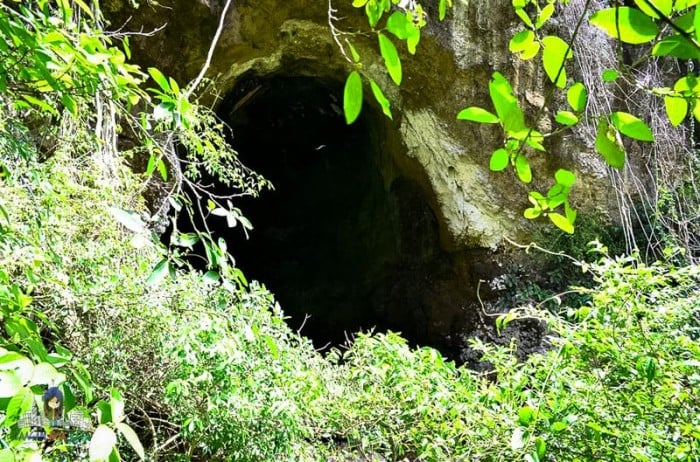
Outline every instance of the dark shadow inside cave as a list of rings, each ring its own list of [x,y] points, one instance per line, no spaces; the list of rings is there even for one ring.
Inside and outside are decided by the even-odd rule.
[[[219,107],[219,115],[232,127],[232,142],[245,165],[260,173],[273,183],[275,190],[263,192],[259,198],[242,200],[236,204],[255,226],[247,241],[239,228],[215,227],[214,232],[226,238],[239,266],[249,279],[261,280],[275,295],[293,328],[313,340],[315,347],[341,344],[355,332],[368,329],[400,331],[411,343],[441,347],[439,337],[448,338],[451,332],[445,331],[436,336],[435,328],[449,330],[453,320],[441,318],[441,306],[451,301],[438,291],[446,288],[439,281],[456,279],[449,257],[440,247],[437,221],[424,192],[417,182],[404,175],[392,160],[386,134],[388,124],[381,113],[366,104],[359,120],[352,126],[346,126],[342,113],[342,86],[308,77],[272,76],[261,77],[250,76],[242,79]]]

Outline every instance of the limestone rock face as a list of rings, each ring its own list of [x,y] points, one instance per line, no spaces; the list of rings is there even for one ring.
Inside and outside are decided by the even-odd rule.
[[[399,88],[390,81],[363,13],[351,7],[349,0],[331,0],[338,30],[362,33],[349,35],[364,62],[363,73],[377,81],[392,102],[393,120],[383,117],[367,88],[364,111],[379,115],[369,119],[376,129],[370,130],[387,161],[378,164],[388,191],[396,178],[407,179],[419,186],[436,219],[440,250],[452,268],[427,288],[424,297],[435,302],[415,309],[421,311],[421,330],[429,343],[444,343],[446,335],[474,328],[478,281],[488,281],[501,275],[503,237],[528,242],[536,225],[522,217],[523,210],[528,207],[527,190],[547,190],[556,169],[564,167],[574,171],[580,179],[570,196],[583,216],[614,209],[614,199],[605,174],[605,165],[582,140],[557,138],[548,140],[548,154],[539,153],[531,159],[536,181],[531,185],[522,185],[511,171],[490,172],[489,156],[501,143],[499,127],[455,120],[457,112],[467,106],[492,107],[488,95],[488,81],[496,69],[507,77],[520,96],[530,122],[543,129],[553,126],[553,115],[544,111],[535,119],[548,91],[539,63],[521,62],[508,51],[508,42],[518,24],[509,0],[457,1],[444,22],[437,21],[437,11],[428,8],[429,25],[425,28],[415,56],[401,49],[404,80]],[[313,78],[334,89],[342,106],[342,84],[352,67],[340,51],[329,28],[329,2],[317,0],[237,0],[232,2],[208,74],[215,82],[221,98],[241,101],[274,76]],[[103,7],[114,29],[126,23],[126,29],[149,31],[165,25],[163,29],[149,37],[132,38],[135,59],[144,65],[154,65],[184,83],[195,77],[204,62],[226,0],[161,0],[159,6],[143,6],[136,11],[123,0],[108,0]],[[413,274],[403,282],[418,280]],[[394,315],[397,307],[387,307]]]

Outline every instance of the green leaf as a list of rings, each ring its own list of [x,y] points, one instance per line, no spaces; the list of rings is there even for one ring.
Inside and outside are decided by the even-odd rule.
[[[19,376],[15,371],[1,370],[0,373],[0,398],[9,398],[17,394],[22,388],[22,382]]]
[[[580,82],[576,82],[568,89],[567,94],[567,100],[573,111],[577,112],[581,112],[585,109],[587,102],[587,92],[586,88],[584,84]]]
[[[128,425],[124,423],[116,423],[115,426],[117,430],[126,440],[141,460],[145,460],[145,452],[143,447],[135,431]]]
[[[489,92],[497,114],[503,126],[506,131],[517,131],[525,129],[524,114],[518,103],[517,99],[514,95],[512,88],[506,78],[498,72],[495,71],[489,84]]]
[[[555,117],[555,121],[563,125],[570,126],[577,124],[579,122],[579,118],[573,113],[569,111],[558,111]]]
[[[30,384],[33,385],[43,385],[56,386],[65,381],[65,374],[61,373],[51,364],[47,362],[41,362],[35,366],[32,378]]]
[[[439,19],[440,21],[444,20],[444,19],[446,15],[446,11],[448,6],[451,7],[452,5],[452,0],[440,0],[439,5]]]
[[[362,108],[363,96],[362,82],[360,75],[357,71],[352,71],[347,78],[344,89],[344,95],[343,106],[345,118],[348,125],[352,124],[358,117]]]
[[[681,124],[685,118],[688,111],[688,102],[685,98],[674,96],[665,96],[664,101],[666,110],[669,120],[673,126],[677,126]]]
[[[129,212],[113,207],[108,208],[109,211],[119,223],[131,231],[137,233],[141,233],[146,231],[147,229],[145,225],[140,218],[135,212]]]
[[[558,213],[549,213],[548,216],[552,222],[560,229],[565,232],[569,234],[574,234],[574,227],[572,223],[570,223],[568,219],[562,215]]]
[[[521,154],[517,154],[515,162],[515,168],[518,176],[520,180],[524,183],[530,183],[532,180],[532,175],[530,166],[528,161],[526,157]]]
[[[673,0],[633,0],[636,4],[643,13],[655,19],[660,19],[660,17],[655,10],[659,10],[664,17],[669,17],[673,9]],[[655,8],[651,7],[652,4]]]
[[[375,0],[369,0],[365,5],[365,12],[369,22],[370,27],[374,28],[376,26],[384,12],[384,11],[379,1]]]
[[[16,460],[14,454],[12,450],[8,448],[3,448],[5,449],[0,449],[0,462],[16,462]],[[33,459],[26,459],[29,460],[35,460]]]
[[[557,36],[547,36],[542,39],[543,47],[543,66],[548,77],[557,87],[562,88],[566,87],[566,72],[564,64],[566,59],[570,59],[573,55],[570,48],[566,42]]]
[[[618,71],[613,69],[607,69],[602,72],[601,77],[604,82],[611,82],[617,80],[619,76],[620,75]]]
[[[514,9],[515,13],[528,28],[534,28],[534,25],[531,20],[524,8],[519,8],[519,7]]]
[[[28,384],[33,376],[35,364],[27,357],[17,352],[7,352],[0,357],[0,371],[11,371],[19,379],[21,384]]]
[[[124,412],[124,402],[119,391],[115,388],[111,388],[110,393],[110,403],[111,419],[112,423],[118,423],[124,420],[125,417]]]
[[[535,440],[535,445],[536,451],[538,458],[538,460],[543,460],[544,457],[546,452],[546,443],[543,438],[539,437],[538,436]]]
[[[161,158],[157,160],[156,164],[162,179],[167,182],[168,176],[168,171],[166,166],[162,158]]]
[[[379,86],[373,79],[370,79],[370,87],[372,91],[373,95],[375,99],[380,105],[384,114],[391,119],[393,119],[390,107],[390,101],[388,100]]]
[[[153,67],[148,68],[148,72],[153,79],[160,87],[164,92],[169,93],[171,92],[171,89],[167,79],[165,77],[159,70]]]
[[[500,120],[497,116],[490,112],[482,108],[478,107],[468,107],[459,112],[456,119],[471,121],[481,123],[486,123],[491,124],[500,122]]]
[[[90,441],[89,448],[89,460],[92,462],[100,462],[105,461],[109,458],[110,454],[115,447],[117,442],[117,436],[111,428],[105,425],[99,425],[96,429]]]
[[[524,426],[528,426],[532,420],[535,414],[535,412],[532,408],[528,406],[524,406],[519,410],[518,414],[518,418],[519,424]]]
[[[490,158],[490,170],[495,171],[500,171],[504,169],[508,166],[510,159],[510,155],[505,149],[501,148],[493,152]]]
[[[31,409],[33,402],[33,394],[30,388],[24,386],[18,393],[11,398],[5,411],[5,419],[2,425],[6,427],[10,427],[19,421],[21,417]]]
[[[85,397],[85,403],[88,404],[92,402],[94,397],[93,389],[90,375],[86,368],[81,364],[76,364],[75,368],[71,370],[73,377],[80,387]]]
[[[353,0],[352,5],[352,6],[356,8],[360,8],[364,6],[369,1],[367,0]]]
[[[535,36],[533,31],[529,30],[523,30],[512,38],[509,44],[510,51],[516,54],[519,54],[520,59],[527,60],[534,58],[538,53],[540,49],[540,43],[534,40]]]
[[[566,187],[570,187],[576,182],[576,177],[574,173],[568,170],[564,169],[559,169],[555,174],[555,179],[557,183]]]
[[[158,262],[151,272],[146,281],[146,286],[157,286],[169,272],[169,263],[167,258],[164,258]]]
[[[527,208],[524,212],[523,214],[526,219],[535,219],[542,215],[542,209],[540,208],[533,207],[531,208]]]
[[[361,58],[359,54],[353,45],[348,41],[347,42],[348,46],[349,46],[353,61],[356,63],[358,63],[359,62]]]
[[[678,34],[676,34],[665,38],[655,44],[652,50],[652,56],[672,56],[684,60],[700,58],[700,52],[693,42]]]
[[[387,69],[393,81],[398,85],[400,85],[402,80],[402,69],[401,62],[396,49],[393,43],[388,37],[379,32],[378,36],[380,51],[385,63]]]
[[[396,11],[391,14],[387,20],[386,25],[387,30],[393,34],[399,39],[404,40],[408,37],[407,28],[407,23],[412,23],[412,18],[407,18],[407,13]]]
[[[623,148],[620,144],[617,138],[617,132],[614,127],[610,126],[606,120],[602,120],[598,126],[595,145],[596,149],[610,166],[620,169],[624,167],[625,159],[625,152]]]
[[[653,133],[647,124],[638,118],[626,112],[615,112],[611,114],[611,119],[614,126],[623,134],[631,138],[649,142],[654,141]]]
[[[596,12],[590,17],[590,23],[606,32],[610,36],[626,43],[633,44],[641,44],[651,42],[657,35],[659,30],[653,19],[648,16],[638,9],[624,6],[603,9]]]
[[[77,105],[74,98],[69,95],[65,93],[61,93],[61,101],[66,108],[72,115],[77,116],[78,111],[77,109]]]
[[[551,427],[550,427],[553,432],[560,432],[567,428],[568,426],[569,425],[565,422],[561,421],[557,421],[553,423],[552,423]]]
[[[555,11],[555,7],[553,3],[549,3],[542,8],[538,16],[535,25],[535,29],[539,29],[548,21]]]

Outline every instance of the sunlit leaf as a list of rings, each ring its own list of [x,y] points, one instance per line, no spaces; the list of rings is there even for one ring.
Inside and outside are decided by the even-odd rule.
[[[657,10],[665,17],[669,17],[673,9],[673,0],[634,0],[635,3],[643,13],[653,18],[658,19],[661,17],[657,14]]]
[[[569,234],[574,234],[574,227],[572,223],[570,223],[568,219],[564,216],[558,213],[549,213],[548,216],[553,223],[560,229],[565,232]]]
[[[169,263],[167,258],[163,258],[163,259],[159,261],[153,269],[150,274],[146,280],[146,285],[151,286],[157,286],[169,272]]]
[[[362,107],[363,98],[362,93],[363,93],[361,77],[357,71],[354,71],[349,74],[345,84],[344,91],[343,108],[346,121],[348,125],[353,123],[359,115]]]
[[[13,371],[4,370],[0,370],[0,398],[9,398],[15,395],[21,390],[22,386],[22,382],[18,374]]]
[[[167,79],[158,69],[153,67],[149,67],[148,72],[154,80],[160,87],[164,92],[169,93],[171,92],[171,89]]]
[[[549,3],[542,8],[537,18],[535,25],[535,29],[540,29],[550,18],[555,11],[555,7],[553,3]]]
[[[490,160],[490,164],[489,168],[493,171],[500,171],[504,169],[508,166],[510,159],[510,155],[505,149],[501,148],[492,153]]]
[[[559,169],[555,174],[555,179],[557,183],[567,187],[571,187],[576,181],[576,177],[574,173],[568,170],[564,169]]]
[[[372,91],[373,95],[375,99],[380,105],[384,114],[391,119],[393,119],[390,107],[390,101],[388,100],[379,86],[373,79],[370,79],[370,87]]]
[[[379,33],[378,36],[380,51],[385,63],[387,69],[393,81],[398,85],[400,85],[402,80],[402,65],[396,48],[391,40],[383,34]]]
[[[120,422],[120,423],[115,424],[115,426],[120,435],[126,440],[137,455],[141,460],[145,460],[145,452],[143,446],[136,433],[129,425]]]
[[[585,109],[587,102],[587,92],[586,88],[584,84],[580,82],[576,82],[568,89],[567,94],[567,100],[573,111],[577,112],[581,112]]]
[[[562,88],[566,87],[566,79],[567,77],[564,63],[566,59],[570,59],[572,55],[571,49],[565,41],[556,36],[547,36],[542,39],[543,47],[543,66],[548,77],[557,87]]]
[[[681,124],[685,118],[688,111],[688,102],[685,98],[674,96],[665,96],[664,101],[666,110],[669,120],[673,126],[677,126]]]
[[[655,44],[652,50],[652,56],[670,56],[685,60],[692,59],[696,59],[700,58],[700,52],[694,43],[681,35],[677,34],[665,38]]]
[[[601,154],[607,163],[611,166],[619,169],[623,168],[625,161],[625,152],[623,148],[620,144],[617,138],[617,133],[614,127],[611,127],[606,120],[602,120],[598,126],[596,140],[595,144],[597,152]]]
[[[95,430],[89,444],[89,460],[92,462],[101,462],[108,459],[117,442],[117,436],[111,428],[105,425],[99,425]]]
[[[530,183],[532,180],[532,175],[530,166],[529,162],[525,156],[521,154],[517,154],[515,162],[515,166],[516,172],[520,180],[524,183]]]
[[[490,124],[499,123],[500,119],[494,114],[482,108],[478,107],[468,107],[459,112],[456,119]]]
[[[595,12],[590,19],[590,23],[606,32],[609,36],[630,44],[640,44],[647,43],[653,40],[658,33],[658,28],[653,19],[652,19],[641,11],[635,8],[622,6],[602,9]]]
[[[611,114],[612,122],[619,132],[631,138],[643,141],[653,141],[654,139],[653,133],[647,124],[638,118],[626,112],[615,112]]]
[[[569,111],[558,111],[555,116],[555,121],[563,125],[570,126],[577,124],[579,122],[579,118],[573,113]]]
[[[489,84],[489,92],[497,114],[505,130],[510,131],[517,131],[525,129],[524,114],[513,92],[511,85],[503,75],[495,71]]]
[[[601,77],[603,81],[607,82],[611,82],[617,80],[619,76],[620,75],[618,71],[613,69],[607,69],[602,72]]]
[[[140,233],[146,231],[147,229],[145,225],[138,215],[134,212],[129,212],[113,207],[108,208],[109,211],[119,223],[128,229],[133,232]]]

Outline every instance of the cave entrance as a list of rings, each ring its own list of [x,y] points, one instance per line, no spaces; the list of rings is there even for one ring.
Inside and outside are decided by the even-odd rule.
[[[427,333],[429,321],[426,316],[432,296],[426,272],[439,272],[450,266],[445,253],[440,250],[436,218],[418,184],[401,174],[392,160],[386,134],[387,120],[375,109],[366,104],[359,120],[351,126],[346,126],[342,113],[342,85],[308,77],[272,76],[260,77],[250,76],[241,80],[219,107],[219,114],[232,128],[232,144],[237,150],[243,163],[271,181],[275,190],[264,191],[259,198],[244,200],[237,205],[255,227],[246,241],[238,229],[225,231],[237,264],[249,278],[260,280],[273,292],[289,319],[290,326],[312,340],[317,348],[340,344],[357,331],[371,329],[400,331],[412,343],[438,345]]]

